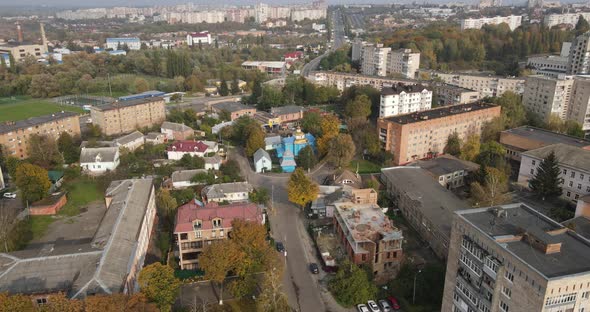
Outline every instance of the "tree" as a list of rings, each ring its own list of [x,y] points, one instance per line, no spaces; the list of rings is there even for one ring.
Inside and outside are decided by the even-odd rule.
[[[21,192],[22,198],[30,203],[40,200],[46,196],[51,186],[47,171],[39,166],[27,163],[21,163],[16,170],[16,185]]]
[[[134,82],[134,89],[136,93],[140,93],[148,91],[150,87],[149,86],[148,82],[145,79],[141,78],[136,78]]]
[[[328,150],[326,156],[328,161],[338,168],[342,168],[343,166],[347,166],[348,164],[354,157],[356,148],[351,136],[348,134],[340,134],[329,141],[328,146]]]
[[[257,107],[258,110],[263,110],[268,111],[273,107],[277,107],[282,105],[283,101],[283,95],[280,89],[269,85],[262,86],[262,95],[258,98]]]
[[[290,312],[291,310],[286,296],[282,290],[282,270],[274,266],[272,269],[267,271],[262,281],[261,289],[262,290],[256,303],[256,312]]]
[[[465,160],[471,161],[475,161],[475,160],[478,155],[480,151],[480,138],[478,135],[474,134],[470,134],[467,138],[461,149],[460,157]]]
[[[303,118],[301,121],[301,126],[303,131],[309,133],[310,133],[316,137],[319,137],[322,133],[321,126],[322,116],[317,112],[312,111],[308,111],[304,113]]]
[[[7,171],[11,178],[15,178],[16,176],[16,170],[21,163],[22,161],[19,159],[13,156],[8,156],[5,161],[5,166],[7,170]]]
[[[32,312],[37,311],[30,297],[21,294],[9,295],[4,293],[0,293],[0,312],[11,312],[15,311],[24,312]]]
[[[290,201],[298,205],[303,208],[306,204],[316,199],[319,191],[319,187],[305,175],[304,171],[300,168],[296,168],[294,172],[291,175],[288,182],[288,197]]]
[[[321,129],[322,136],[317,140],[318,149],[321,155],[325,155],[328,151],[329,147],[328,146],[331,139],[335,137],[339,134],[340,126],[340,120],[336,116],[332,115],[327,115],[322,117],[320,125]]]
[[[69,164],[77,162],[79,160],[80,152],[78,145],[74,143],[74,139],[68,132],[64,131],[60,135],[57,141],[57,145],[59,152],[61,152],[63,156],[65,163]]]
[[[345,307],[350,307],[360,302],[366,302],[376,296],[377,292],[377,288],[369,279],[369,277],[366,271],[353,264],[349,260],[345,260],[340,267],[336,275],[329,283],[329,288],[336,300]]]
[[[226,81],[227,80],[222,79],[221,82],[218,92],[219,92],[219,95],[224,96],[230,95],[229,94],[229,90],[228,85]]]
[[[486,173],[483,185],[478,182],[473,182],[471,185],[471,195],[477,206],[483,206],[483,207],[503,204],[510,201],[510,197],[507,193],[508,189],[508,177],[501,170],[494,168],[488,167],[485,169]]]
[[[561,183],[563,183],[563,179],[560,177],[561,171],[554,153],[553,151],[545,157],[538,166],[533,178],[529,181],[529,185],[532,191],[542,198],[544,200],[547,198],[554,198],[560,196],[562,193]]]
[[[239,85],[239,81],[238,79],[234,77],[231,84],[231,93],[234,95],[239,94],[241,93],[241,89]]]
[[[459,156],[461,152],[461,141],[457,132],[454,132],[448,136],[446,144],[443,151],[445,154],[449,154],[455,156]]]
[[[269,201],[270,201],[270,197],[268,189],[261,187],[254,190],[254,191],[249,194],[249,197],[250,201],[254,203],[268,205]]]
[[[171,307],[174,303],[179,292],[181,283],[174,275],[174,270],[169,266],[157,262],[143,268],[139,273],[138,282],[141,293],[145,295],[147,299],[155,303],[161,311],[166,312],[171,311]]]
[[[212,280],[220,285],[220,303],[223,299],[223,283],[229,272],[233,270],[236,264],[242,259],[244,259],[243,254],[236,248],[231,240],[225,240],[219,241],[206,246],[199,257],[199,265],[205,272],[205,278]]]
[[[577,24],[576,22],[575,31],[576,35],[580,35],[585,33],[589,31],[590,29],[590,25],[583,15],[580,15]]]
[[[48,303],[41,307],[41,311],[46,312],[80,312],[84,311],[83,302],[79,300],[67,298],[64,293],[58,293],[60,294],[50,295],[48,299]]]
[[[252,157],[257,150],[265,147],[264,133],[262,129],[258,126],[256,126],[251,128],[249,132],[248,137],[245,148],[245,152],[248,157]]]
[[[28,147],[29,161],[32,163],[42,167],[46,169],[49,169],[60,166],[63,162],[63,158],[58,148],[56,141],[49,137],[45,135],[40,135],[34,134],[29,137],[28,142]]]
[[[160,213],[164,218],[169,228],[173,226],[174,222],[175,213],[178,206],[176,199],[172,197],[169,190],[165,188],[162,188],[158,190],[156,198],[156,205]]]
[[[505,157],[506,153],[506,149],[499,143],[495,141],[490,141],[481,145],[480,152],[476,158],[476,163],[489,167],[495,167],[493,168],[503,169],[506,164]]]
[[[361,94],[356,96],[353,100],[347,102],[345,106],[344,113],[347,117],[352,118],[360,118],[367,119],[371,114],[371,101],[369,97],[365,94]]]
[[[308,145],[304,147],[304,148],[300,150],[297,159],[297,164],[303,168],[303,169],[308,170],[312,168],[316,165],[318,160],[312,147]]]

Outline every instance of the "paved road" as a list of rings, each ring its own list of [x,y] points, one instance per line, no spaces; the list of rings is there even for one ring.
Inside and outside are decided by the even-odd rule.
[[[312,71],[314,71],[317,69],[322,58],[326,56],[328,53],[336,50],[342,46],[344,42],[344,24],[341,11],[340,10],[336,10],[331,13],[333,35],[332,42],[332,49],[328,50],[323,54],[315,58],[306,64],[301,71],[301,75],[304,77],[308,77]]]
[[[257,187],[264,187],[272,191],[274,207],[270,213],[271,232],[274,239],[283,242],[287,251],[287,256],[285,260],[287,264],[287,268],[283,283],[284,289],[288,296],[290,304],[298,311],[305,312],[315,312],[328,311],[332,312],[343,311],[352,311],[349,309],[345,309],[336,304],[324,288],[318,284],[318,280],[322,275],[312,275],[308,269],[308,264],[312,262],[318,262],[314,255],[311,241],[305,229],[301,210],[289,202],[286,187],[288,179],[288,174],[261,175],[253,172],[247,159],[235,150],[230,150],[230,158],[235,159],[239,164],[243,174],[247,181]],[[325,175],[328,169],[323,166],[311,173],[314,179],[318,179]]]
[[[242,97],[250,95],[248,93],[243,95],[235,95],[220,97],[205,97],[185,98],[183,102],[175,104],[170,104],[166,105],[166,110],[168,111],[175,108],[183,109],[187,109],[193,107],[197,109],[201,107],[213,104],[218,103],[229,101],[235,101],[240,100]]]

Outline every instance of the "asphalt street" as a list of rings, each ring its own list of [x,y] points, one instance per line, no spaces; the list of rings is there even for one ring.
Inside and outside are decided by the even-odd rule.
[[[317,69],[322,58],[326,56],[329,52],[333,52],[342,46],[344,42],[344,35],[345,37],[344,28],[344,24],[341,12],[338,10],[331,12],[331,15],[333,35],[332,46],[330,50],[327,50],[324,54],[320,55],[309,62],[302,68],[301,75],[304,77],[308,77],[311,73]]]

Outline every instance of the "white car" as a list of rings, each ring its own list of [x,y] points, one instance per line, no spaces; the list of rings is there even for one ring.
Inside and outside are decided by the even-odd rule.
[[[382,312],[381,310],[375,301],[371,300],[370,299],[367,303],[368,306],[371,312]]]
[[[387,300],[381,299],[383,300],[379,300],[378,303],[380,306],[383,312],[388,312],[392,311],[392,308],[390,304]]]
[[[5,198],[11,199],[15,199],[17,195],[14,193],[4,193],[3,196]]]
[[[367,306],[368,305],[362,304],[358,304],[357,307],[358,312],[371,312]]]

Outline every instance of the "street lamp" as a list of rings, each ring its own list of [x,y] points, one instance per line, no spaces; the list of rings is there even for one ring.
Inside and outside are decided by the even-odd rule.
[[[415,304],[416,288],[416,280],[419,273],[421,273],[421,270],[418,270],[418,273],[417,271],[414,277],[413,292],[413,299],[412,304]]]

